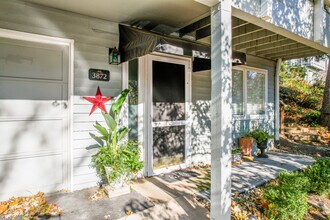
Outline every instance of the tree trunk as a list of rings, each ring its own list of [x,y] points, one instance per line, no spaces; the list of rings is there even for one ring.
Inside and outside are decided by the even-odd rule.
[[[328,56],[328,67],[325,86],[323,98],[321,113],[320,122],[321,120],[321,125],[322,125],[329,128],[327,129],[330,130],[330,56]]]

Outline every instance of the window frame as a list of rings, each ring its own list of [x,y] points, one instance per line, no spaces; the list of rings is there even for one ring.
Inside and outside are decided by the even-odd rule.
[[[243,114],[235,114],[233,113],[232,115],[234,119],[258,119],[265,118],[267,113],[268,93],[268,70],[249,66],[243,65],[239,65],[241,66],[233,66],[232,69],[235,70],[242,71],[243,73]],[[247,72],[250,71],[255,71],[257,72],[265,75],[265,95],[264,93],[265,99],[264,105],[265,107],[265,112],[262,114],[247,114]]]

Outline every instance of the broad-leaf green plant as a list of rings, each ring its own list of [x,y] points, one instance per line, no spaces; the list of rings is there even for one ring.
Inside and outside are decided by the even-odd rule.
[[[134,173],[142,169],[143,166],[140,160],[140,150],[136,141],[127,140],[127,136],[129,129],[125,126],[121,125],[120,120],[122,107],[130,91],[127,89],[122,91],[112,104],[109,113],[102,112],[102,114],[106,123],[106,128],[97,122],[94,126],[100,135],[94,137],[99,144],[98,152],[92,156],[91,166],[96,168],[98,175],[104,180],[106,180],[110,183],[116,181],[124,176],[129,177]],[[107,167],[111,167],[111,173],[105,171]]]
[[[264,142],[271,138],[272,136],[267,133],[269,132],[267,132],[262,129],[257,129],[251,132],[250,133],[250,137],[254,138],[257,143],[259,143],[259,144]]]

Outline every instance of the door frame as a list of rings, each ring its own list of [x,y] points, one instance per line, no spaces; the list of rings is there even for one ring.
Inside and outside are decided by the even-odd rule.
[[[73,139],[72,141],[73,133],[73,113],[74,83],[74,40],[56,37],[47,36],[43,35],[24,32],[19,31],[0,28],[0,37],[12,39],[16,40],[20,40],[32,42],[49,44],[56,45],[63,45],[68,47],[69,54],[68,59],[68,91],[68,101],[67,108],[68,106],[67,117],[67,150],[65,169],[66,174],[67,172],[66,179],[64,180],[64,184],[67,188],[67,190],[72,191],[73,189],[73,158],[72,160],[73,152]]]
[[[145,97],[144,98],[146,104],[145,107],[146,122],[144,132],[146,136],[144,147],[146,153],[145,162],[147,176],[157,175],[157,174],[169,172],[175,170],[182,169],[188,167],[191,163],[191,100],[191,57],[186,57],[156,52],[145,56],[144,63],[145,71],[141,72],[142,73],[146,73],[144,79],[144,86],[139,87],[144,90]],[[185,162],[181,164],[155,170],[153,170],[153,151],[152,110],[152,61],[158,61],[185,65],[185,95],[186,99],[185,106],[186,111],[185,114],[185,119],[186,123],[185,130]],[[139,76],[142,75],[139,70]]]

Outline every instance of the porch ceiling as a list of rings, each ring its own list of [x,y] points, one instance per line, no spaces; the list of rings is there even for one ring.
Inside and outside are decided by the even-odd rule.
[[[304,44],[271,31],[233,16],[232,21],[232,40],[233,50],[273,60],[281,58],[284,60],[313,56],[324,54],[324,52],[306,45]],[[210,43],[211,28],[209,15],[204,18],[182,28],[178,32],[181,37],[188,35],[195,37],[196,40],[206,43]]]
[[[149,0],[139,1],[138,5],[135,0],[110,0],[96,0],[92,1],[88,0],[56,0],[24,0],[24,1],[73,12],[103,19],[119,23],[122,23],[149,30],[166,34],[175,33],[184,38],[210,44],[211,27],[210,15],[209,17],[210,10],[208,6],[198,3],[198,0],[163,0],[161,1]],[[285,60],[313,56],[324,54],[320,47],[311,47],[314,45],[304,42],[300,42],[295,38],[289,35],[281,36],[282,31],[273,32],[271,28],[266,25],[257,26],[258,22],[252,22],[253,19],[248,22],[235,14],[233,14],[232,25],[232,40],[233,50],[274,60],[281,58]],[[330,0],[325,0],[325,4],[329,4]]]
[[[139,27],[149,30],[153,30],[167,34],[171,33],[179,28],[199,19],[206,16],[210,11],[209,7],[206,6],[193,0],[160,0],[162,1],[148,0],[139,1],[133,0],[54,0],[24,0],[24,1],[49,7],[59,9],[106,20],[118,23],[122,23]]]

